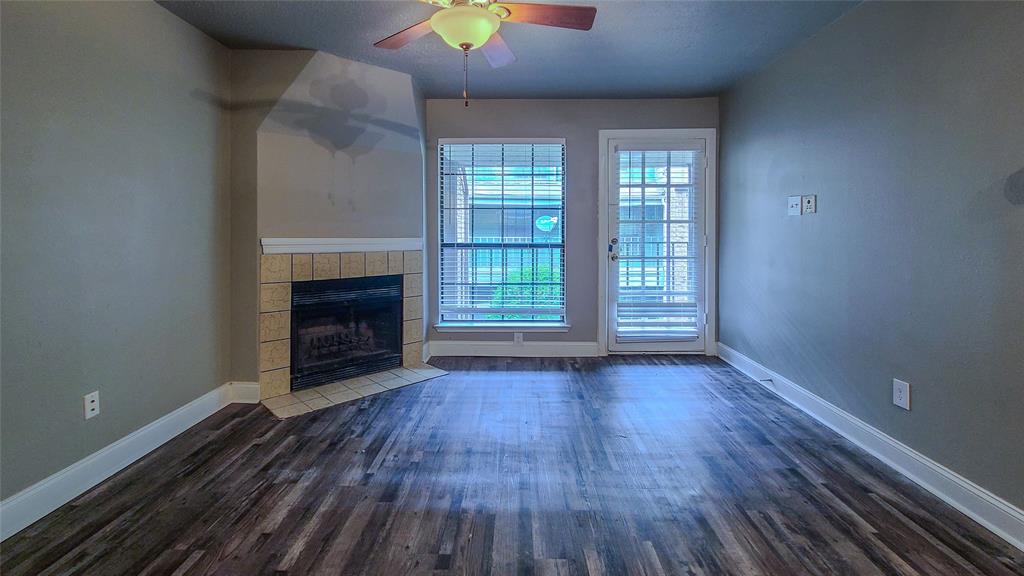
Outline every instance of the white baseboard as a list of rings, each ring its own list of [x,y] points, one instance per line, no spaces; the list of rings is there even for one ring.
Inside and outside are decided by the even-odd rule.
[[[259,403],[259,383],[241,382],[228,382],[77,462],[0,502],[0,541],[8,538],[103,481],[230,403]]]
[[[522,344],[517,345],[509,341],[468,341],[432,340],[429,344],[429,352],[433,357],[452,356],[484,356],[507,357],[591,357],[600,355],[598,342],[527,341]]]
[[[939,498],[973,519],[1017,548],[1024,551],[1024,511],[989,491],[809,391],[720,342],[718,348],[720,358],[785,400],[884,462]]]

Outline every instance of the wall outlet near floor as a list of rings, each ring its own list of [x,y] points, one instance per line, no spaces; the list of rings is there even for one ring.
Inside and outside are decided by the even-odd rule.
[[[911,409],[910,404],[910,396],[911,392],[910,388],[910,384],[904,381],[894,378],[892,386],[892,397],[893,404],[908,411]]]
[[[802,198],[802,214],[811,214],[816,213],[816,195],[803,195]]]
[[[800,216],[802,208],[802,196],[788,196],[787,202],[788,216]]]
[[[99,393],[97,390],[83,396],[84,408],[84,415],[85,419],[89,419],[99,414],[100,409],[99,400]]]
[[[519,346],[524,344],[523,332],[513,332],[513,344]]]

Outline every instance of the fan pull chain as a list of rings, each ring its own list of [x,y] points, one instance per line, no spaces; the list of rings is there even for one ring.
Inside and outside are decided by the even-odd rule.
[[[462,44],[461,46],[463,50],[464,58],[464,87],[463,92],[464,104],[465,108],[469,106],[468,79],[468,70],[469,44]]]

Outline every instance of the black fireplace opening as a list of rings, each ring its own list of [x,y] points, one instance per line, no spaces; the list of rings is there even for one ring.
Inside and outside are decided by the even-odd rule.
[[[291,390],[297,390],[329,383],[402,366],[402,274],[293,283],[292,292],[291,360]]]

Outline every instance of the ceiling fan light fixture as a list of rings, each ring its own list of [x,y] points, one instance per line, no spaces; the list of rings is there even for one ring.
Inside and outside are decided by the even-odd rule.
[[[499,28],[501,20],[499,16],[483,8],[469,5],[460,5],[440,10],[430,18],[430,26],[451,47],[462,50],[468,45],[468,49],[476,49],[483,46]]]

